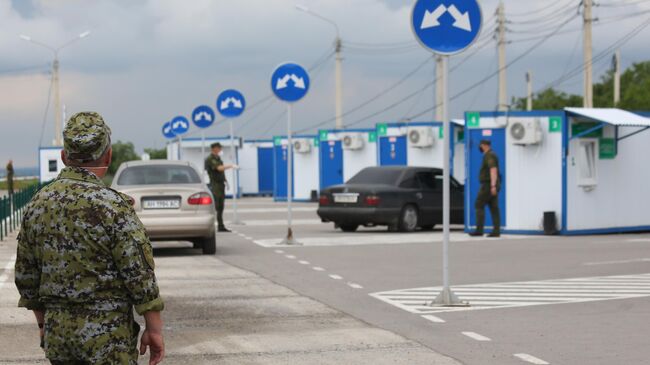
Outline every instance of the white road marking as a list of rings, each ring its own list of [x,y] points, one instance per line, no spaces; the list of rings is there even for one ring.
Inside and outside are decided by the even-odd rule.
[[[348,286],[354,289],[363,289],[363,286],[360,285],[355,283],[350,282],[349,281]]]
[[[514,354],[514,356],[526,362],[538,365],[550,365],[549,363],[543,360],[528,354],[522,353],[520,354]]]
[[[627,242],[634,243],[650,243],[650,238],[640,238],[638,239],[631,239],[627,240]]]
[[[287,212],[287,207],[278,207],[272,208],[250,208],[238,209],[238,213],[283,213]],[[317,206],[311,207],[295,207],[295,206],[291,208],[293,212],[317,212]],[[246,222],[248,226],[248,219]]]
[[[313,267],[313,270],[321,272],[325,271],[325,269],[321,267]]]
[[[5,266],[3,269],[3,272],[0,276],[0,289],[2,289],[6,284],[9,277],[9,272],[13,270],[15,266],[16,257],[15,253],[9,261]]]
[[[583,265],[588,266],[609,265],[622,264],[633,263],[646,262],[650,262],[650,258],[636,258],[638,259],[620,260],[609,261],[595,262],[591,262],[583,263]]]
[[[304,265],[310,265],[310,263],[311,262],[302,260],[298,262],[301,264]]]
[[[253,240],[252,238],[248,236],[244,236],[243,238],[245,238],[245,239],[250,241]]]
[[[336,275],[332,274],[334,275],[329,275],[329,277],[335,280],[341,280],[344,278],[338,275]]]
[[[296,256],[292,255],[286,255],[284,256],[288,259],[296,259]]]
[[[462,334],[477,341],[486,342],[491,341],[491,339],[489,338],[474,332],[462,332]]]
[[[275,250],[275,253],[280,254],[284,254],[284,251],[282,250]]]
[[[426,243],[433,244],[442,242],[442,233],[436,232],[432,233],[422,232],[407,234],[402,234],[370,233],[360,232],[354,235],[331,235],[320,237],[301,237],[300,242],[305,246],[346,246],[369,245],[390,245],[416,243]],[[471,238],[467,234],[460,232],[452,232],[450,240],[454,242],[479,242],[488,238]],[[275,238],[271,239],[258,239],[253,242],[263,247],[276,247],[281,245],[283,238]],[[521,236],[503,235],[500,240],[525,240],[532,239],[532,236]]]
[[[369,294],[375,298],[411,313],[422,315],[428,314],[472,310],[479,310],[570,303],[578,303],[635,298],[650,297],[650,274],[585,278],[522,282],[481,284],[457,286],[452,289],[463,300],[469,301],[471,307],[449,308],[434,308],[426,305],[437,296],[442,288],[436,287],[407,289]]]
[[[257,226],[285,226],[286,228],[287,220],[285,219],[279,219],[275,220],[267,219],[262,220],[246,220],[246,227]],[[318,219],[292,219],[292,226],[317,225],[324,224]],[[232,222],[226,222],[226,225],[232,225]]]
[[[423,315],[422,317],[434,323],[446,323],[446,321],[436,316],[432,315]]]

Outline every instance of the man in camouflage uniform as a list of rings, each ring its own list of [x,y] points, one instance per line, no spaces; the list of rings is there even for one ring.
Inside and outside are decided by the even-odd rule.
[[[225,226],[223,220],[223,215],[225,203],[225,189],[227,182],[225,176],[225,171],[229,169],[234,169],[239,168],[235,165],[225,165],[220,156],[222,149],[222,145],[218,142],[211,145],[211,154],[205,159],[205,170],[209,173],[210,185],[214,197],[216,212],[217,210],[218,232],[231,232]]]
[[[479,175],[480,189],[475,202],[476,216],[476,220],[477,224],[476,231],[470,233],[470,236],[481,236],[484,234],[485,214],[485,205],[489,207],[493,223],[493,231],[487,236],[492,237],[500,237],[500,212],[498,204],[499,200],[498,195],[501,188],[501,182],[498,158],[491,148],[491,142],[487,140],[480,141],[479,149],[484,155]]]
[[[7,188],[9,196],[12,197],[14,193],[14,174],[13,161],[9,160],[7,165],[6,166],[6,170]]]
[[[132,208],[130,198],[106,187],[100,179],[105,175],[111,160],[110,130],[98,113],[84,112],[71,117],[64,131],[64,148],[61,158],[67,166],[53,182],[39,191],[26,208],[19,236],[15,272],[15,282],[20,294],[19,306],[34,311],[41,333],[41,344],[51,364],[137,364],[138,355],[137,340],[140,328],[133,316],[133,308],[145,317],[146,327],[141,339],[140,354],[144,355],[148,346],[151,353],[150,364],[157,364],[162,361],[164,350],[160,312],[164,306],[155,277],[152,247],[142,224]]]

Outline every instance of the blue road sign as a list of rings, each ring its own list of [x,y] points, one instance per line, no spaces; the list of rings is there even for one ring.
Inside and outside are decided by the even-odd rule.
[[[181,116],[177,116],[171,121],[172,131],[176,136],[181,135],[185,133],[189,130],[190,126],[190,122],[185,117]]]
[[[168,122],[163,125],[162,132],[165,138],[170,139],[176,138],[175,137],[175,135],[172,129],[172,123],[170,122]]]
[[[469,47],[478,37],[482,26],[482,12],[477,0],[418,0],[413,7],[411,22],[414,34],[420,43],[427,48],[438,54],[447,55],[458,53]]]
[[[192,120],[195,125],[200,128],[208,128],[214,123],[215,119],[215,114],[211,107],[205,105],[201,105],[194,109],[192,116]]]
[[[271,87],[274,94],[281,100],[287,102],[295,102],[303,98],[309,90],[310,84],[310,79],[306,70],[299,65],[292,63],[286,63],[277,68],[272,75],[271,82]]]
[[[239,117],[244,111],[246,106],[246,102],[244,97],[239,91],[230,89],[225,91],[221,93],[217,99],[216,106],[220,114],[227,118],[232,118]]]

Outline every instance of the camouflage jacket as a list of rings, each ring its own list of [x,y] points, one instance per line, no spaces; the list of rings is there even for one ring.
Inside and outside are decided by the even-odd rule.
[[[220,156],[215,156],[214,154],[210,154],[206,159],[204,164],[205,169],[208,173],[210,180],[210,186],[220,185],[224,185],[226,181],[225,173],[218,170],[218,167],[224,165],[224,164]]]
[[[26,208],[18,240],[17,258],[15,268],[15,282],[21,296],[19,306],[34,309],[60,308],[65,309],[75,308],[108,311],[128,311],[134,305],[138,313],[163,310],[164,305],[159,295],[159,290],[154,272],[154,264],[151,244],[143,226],[125,196],[106,187],[98,177],[85,169],[70,167],[63,170],[56,180],[38,192]]]

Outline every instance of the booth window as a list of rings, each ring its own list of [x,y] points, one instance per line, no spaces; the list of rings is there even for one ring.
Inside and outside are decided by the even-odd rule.
[[[57,167],[57,160],[53,159],[55,160],[49,160],[48,163],[48,171],[52,173],[56,173],[58,171]]]
[[[597,163],[599,148],[597,139],[580,139],[578,149],[578,186],[588,189],[592,189],[598,184]]]

